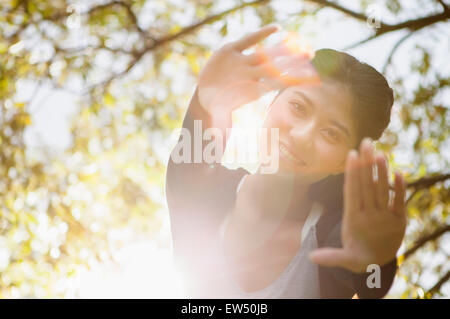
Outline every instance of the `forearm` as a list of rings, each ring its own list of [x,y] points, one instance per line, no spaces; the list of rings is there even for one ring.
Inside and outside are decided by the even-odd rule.
[[[190,161],[178,161],[176,157],[181,155],[177,153],[181,150],[180,144],[185,143],[180,135],[178,143],[172,151],[167,167],[165,191],[170,217],[174,248],[177,254],[185,254],[190,256],[207,244],[217,231],[217,227],[224,216],[224,211],[229,211],[229,207],[234,201],[235,188],[239,178],[243,173],[243,169],[230,170],[220,164],[212,165],[202,159],[196,163],[192,157]],[[199,105],[196,88],[183,121],[183,128],[189,132],[191,140],[186,144],[192,156],[194,153],[195,131],[194,120],[199,120],[203,130],[211,126],[211,119],[209,114]],[[202,142],[202,153],[205,147]]]
[[[198,94],[198,87],[196,87],[183,121],[182,130],[187,131],[191,139],[190,142],[190,152],[192,163],[199,164],[198,158],[194,158],[196,149],[201,151],[202,156],[207,145],[212,142],[216,143],[215,151],[218,152],[215,156],[216,160],[222,157],[226,147],[227,136],[226,131],[231,129],[231,127],[226,127],[227,125],[226,121],[221,121],[221,119],[231,118],[231,114],[212,114],[203,108],[199,101]],[[211,132],[212,141],[202,141],[207,130]],[[178,148],[175,146],[171,153],[171,161]],[[211,164],[202,157],[200,163]],[[183,142],[181,134],[178,143]],[[199,141],[201,145],[198,145]]]
[[[383,298],[387,294],[391,287],[395,277],[397,268],[397,259],[395,258],[390,262],[381,266],[380,269],[379,278],[377,278],[378,274],[376,272],[377,270],[361,273],[352,273],[352,277],[355,288],[359,298],[364,299],[374,299]]]
[[[172,193],[178,202],[185,204],[192,201],[196,201],[203,196],[208,180],[214,175],[215,167],[220,164],[207,162],[203,157],[203,153],[207,144],[203,140],[203,132],[207,129],[211,127],[212,119],[210,114],[200,105],[197,92],[199,88],[196,88],[191,100],[183,121],[182,127],[183,132],[171,153],[168,161],[166,177],[166,191]],[[196,187],[186,187],[186,183],[192,183],[196,183]],[[200,140],[197,138],[200,133]],[[184,196],[184,200],[179,199]],[[189,139],[188,142],[185,138]]]

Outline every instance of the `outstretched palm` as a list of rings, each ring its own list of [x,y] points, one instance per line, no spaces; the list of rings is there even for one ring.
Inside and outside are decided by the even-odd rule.
[[[346,164],[346,170],[344,190],[344,209],[342,229],[342,248],[324,248],[316,250],[311,254],[311,258],[315,263],[325,266],[336,266],[345,268],[354,272],[365,272],[368,264],[377,264],[381,266],[388,263],[394,258],[403,238],[406,226],[405,191],[405,183],[401,174],[397,172],[395,173],[394,194],[393,201],[389,201],[388,169],[385,156],[381,153],[374,155],[373,145],[367,139],[360,145],[360,155],[355,151],[349,152]],[[377,171],[377,177],[375,180],[373,172],[375,166]]]

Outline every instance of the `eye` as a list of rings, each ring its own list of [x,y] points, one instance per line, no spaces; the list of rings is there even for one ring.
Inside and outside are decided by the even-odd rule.
[[[326,136],[335,142],[338,142],[340,138],[339,133],[332,129],[326,129],[324,130],[326,135]]]
[[[302,104],[298,102],[294,101],[291,101],[290,103],[297,113],[298,112],[302,114],[302,115],[306,115],[307,111],[306,113],[306,107]]]

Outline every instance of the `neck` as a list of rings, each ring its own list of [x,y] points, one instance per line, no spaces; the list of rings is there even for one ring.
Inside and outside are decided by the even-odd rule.
[[[261,212],[264,216],[272,218],[285,218],[291,220],[304,220],[309,212],[312,204],[308,196],[308,192],[310,184],[301,183],[301,181],[291,176],[282,176],[275,174],[261,174],[248,175],[245,181],[246,187],[245,196],[251,196],[255,209]]]

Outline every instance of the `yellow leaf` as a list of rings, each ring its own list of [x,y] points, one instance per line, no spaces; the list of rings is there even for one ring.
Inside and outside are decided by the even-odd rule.
[[[399,266],[403,263],[404,259],[405,259],[403,254],[401,255],[397,258],[397,266]]]
[[[7,45],[3,44],[5,43],[0,43],[0,54],[2,54],[6,53],[8,49]]]
[[[110,93],[106,93],[103,98],[103,100],[105,104],[105,105],[110,106],[114,105],[115,103],[115,99]]]
[[[198,63],[197,58],[195,54],[190,53],[188,54],[187,55],[187,59],[188,63],[192,70],[195,75],[199,75],[198,74],[200,70],[200,67]]]

